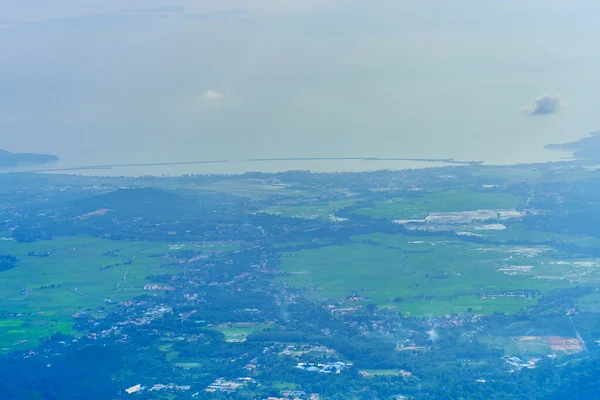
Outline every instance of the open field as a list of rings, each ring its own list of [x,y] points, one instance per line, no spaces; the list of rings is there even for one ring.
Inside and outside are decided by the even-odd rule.
[[[204,185],[186,185],[185,189],[197,189],[221,193],[236,195],[258,200],[268,198],[274,196],[281,196],[302,197],[310,195],[307,192],[294,189],[290,189],[284,186],[274,184],[262,183],[240,179],[241,180],[226,180]]]
[[[163,179],[155,177],[142,177],[135,180],[125,177],[113,177],[109,178],[94,176],[60,174],[52,175],[52,181],[56,184],[93,186],[94,185],[104,185],[109,184],[115,188],[124,187],[151,187],[169,190],[175,190],[182,189],[193,192],[208,192],[223,193],[241,196],[253,199],[263,199],[275,196],[282,196],[300,197],[307,196],[311,193],[295,189],[291,189],[285,186],[260,180],[246,179],[225,179],[216,181],[209,183],[198,183],[175,179]]]
[[[546,242],[555,241],[570,245],[574,245],[582,247],[600,248],[600,238],[592,236],[582,235],[575,236],[556,232],[550,232],[528,229],[525,225],[517,223],[513,223],[503,230],[488,231],[484,235],[487,239],[500,242],[513,241]]]
[[[559,173],[554,173],[548,168],[525,168],[517,166],[487,166],[480,169],[476,169],[472,172],[474,176],[488,177],[492,181],[498,180],[502,181],[525,182],[563,182],[566,180],[571,181],[587,179],[594,176],[595,171],[583,169],[574,169],[562,168]]]
[[[278,215],[284,217],[316,219],[327,219],[335,217],[335,212],[340,209],[352,205],[357,199],[353,199],[351,200],[346,200],[334,201],[326,204],[306,205],[297,206],[291,205],[282,205],[274,206],[261,210],[261,212],[265,213]]]
[[[87,237],[70,237],[32,243],[19,243],[11,241],[0,241],[0,254],[11,254],[21,259],[17,267],[0,273],[0,296],[3,310],[10,314],[6,319],[0,320],[0,349],[11,349],[33,345],[40,339],[57,332],[72,333],[72,314],[87,309],[103,306],[106,298],[115,301],[129,300],[143,293],[144,284],[149,283],[147,276],[163,273],[161,265],[165,261],[151,255],[168,251],[167,245],[142,242],[112,241]],[[32,252],[39,253],[49,252],[47,257],[27,255]],[[131,264],[126,264],[127,259],[131,260]]]
[[[508,209],[513,209],[523,203],[524,199],[507,193],[481,192],[475,192],[464,189],[455,189],[437,192],[420,193],[410,197],[400,197],[377,202],[374,207],[357,209],[354,213],[375,217],[386,218],[397,220],[424,219],[430,212],[455,212],[481,210]]]
[[[420,237],[397,235],[375,234],[355,237],[353,244],[300,251],[283,258],[281,269],[291,274],[281,279],[290,285],[303,288],[306,296],[314,300],[321,300],[331,303],[341,302],[348,305],[372,302],[380,306],[398,308],[413,315],[445,315],[469,310],[479,313],[490,313],[497,311],[510,313],[535,303],[536,298],[529,298],[528,292],[536,291],[542,294],[552,289],[576,286],[576,280],[567,277],[580,277],[582,282],[596,277],[596,268],[587,265],[581,266],[575,263],[557,264],[550,259],[551,250],[543,246],[533,246],[483,245],[435,236]],[[566,278],[554,279],[553,271]]]
[[[239,242],[231,241],[216,242],[206,241],[202,242],[194,242],[175,244],[168,244],[168,252],[171,253],[178,250],[187,250],[202,251],[211,253],[224,252],[239,250],[240,246]]]
[[[236,323],[230,323],[222,324],[214,328],[219,331],[225,335],[225,340],[229,342],[241,342],[245,341],[248,336],[257,331],[265,327],[265,324],[253,323],[247,323],[240,322]]]
[[[399,370],[397,369],[365,369],[360,371],[368,374],[368,376],[394,376],[399,375]]]
[[[596,313],[600,312],[600,292],[596,292],[588,295],[583,296],[577,299],[577,303],[578,307],[584,311],[591,312],[596,312]]]
[[[482,338],[482,341],[495,348],[499,348],[503,350],[505,355],[517,355],[523,357],[545,356],[549,354],[555,354],[559,355],[570,354],[576,354],[585,350],[577,337],[553,336],[531,336],[501,337],[492,337]]]

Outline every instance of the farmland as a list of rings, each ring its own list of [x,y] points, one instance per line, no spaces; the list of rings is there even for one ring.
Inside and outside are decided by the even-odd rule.
[[[226,323],[214,328],[225,335],[225,340],[229,342],[242,342],[246,340],[246,337],[253,333],[262,329],[266,325],[255,323]]]
[[[161,259],[149,256],[168,251],[168,247],[163,244],[140,242],[115,242],[96,238],[80,237],[71,237],[31,243],[17,243],[13,241],[0,241],[0,253],[10,253],[20,259],[18,267],[2,273],[0,280],[0,294],[5,308],[11,310],[12,317],[0,322],[0,349],[11,349],[20,345],[30,346],[38,340],[55,332],[73,333],[71,315],[81,310],[103,307],[106,299],[113,301],[124,301],[129,300],[143,293],[143,285],[150,282],[145,277],[161,272]],[[32,254],[49,254],[42,257]],[[131,260],[131,264],[126,264],[126,259]]]
[[[394,198],[376,202],[373,207],[355,209],[355,213],[372,217],[386,218],[394,220],[424,219],[431,212],[458,212],[479,210],[514,209],[526,200],[509,193],[501,193],[474,191],[466,189],[453,189],[444,191],[428,192],[415,192],[409,196]]]
[[[272,214],[284,217],[318,219],[324,219],[333,218],[337,210],[351,205],[357,200],[343,200],[339,201],[327,202],[323,204],[307,205],[295,205],[292,203],[288,205],[280,205],[271,207],[261,210],[261,212]]]
[[[499,176],[486,178],[459,167],[421,171],[384,171],[361,174],[253,174],[243,177],[122,178],[6,177],[0,191],[0,297],[0,366],[7,382],[0,385],[13,398],[30,398],[20,388],[33,388],[31,393],[59,393],[54,397],[75,398],[89,387],[99,388],[97,398],[145,397],[244,398],[381,398],[467,398],[463,386],[488,399],[493,383],[517,394],[511,398],[538,398],[534,394],[547,387],[550,370],[558,383],[572,378],[571,364],[599,360],[600,334],[596,317],[600,309],[600,246],[596,186],[574,180],[568,190],[551,182],[501,181]],[[62,388],[63,376],[74,377]],[[440,386],[440,377],[447,381],[448,390]],[[32,369],[42,378],[29,379]]]
[[[400,308],[414,315],[437,315],[450,314],[468,310],[489,314],[496,311],[511,312],[535,303],[535,296],[524,293],[542,294],[554,288],[572,286],[570,281],[549,279],[551,273],[567,275],[567,270],[572,271],[571,265],[564,264],[556,265],[548,261],[545,255],[549,250],[543,246],[533,247],[482,245],[439,237],[428,237],[424,240],[409,236],[376,234],[354,237],[352,244],[300,251],[283,258],[282,270],[291,274],[282,279],[290,285],[304,288],[305,295],[312,299],[330,302],[372,302],[381,306]],[[538,279],[534,268],[520,268],[524,265],[534,265],[547,279]]]

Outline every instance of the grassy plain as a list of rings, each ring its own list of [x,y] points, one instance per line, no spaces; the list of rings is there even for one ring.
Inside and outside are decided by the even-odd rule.
[[[0,240],[0,254],[11,254],[21,259],[17,267],[0,273],[0,297],[2,301],[1,309],[12,315],[0,321],[0,351],[35,345],[40,339],[58,332],[72,334],[72,314],[88,309],[103,306],[104,300],[125,301],[143,293],[143,285],[149,282],[147,276],[164,273],[160,266],[165,261],[150,255],[169,251],[168,246],[164,244],[141,242],[118,242],[88,237],[70,237],[32,243],[19,243],[12,241]],[[29,256],[30,252],[47,252],[51,253],[48,257]],[[126,259],[133,261],[130,265],[123,264]],[[104,254],[112,251],[113,257]]]
[[[590,312],[596,312],[596,313],[600,312],[600,292],[596,292],[585,296],[583,296],[577,299],[577,303],[580,308],[585,311]]]
[[[394,376],[399,375],[399,370],[397,369],[366,369],[361,371],[365,372],[370,376]]]
[[[209,183],[198,183],[175,179],[151,177],[146,178],[142,177],[133,180],[127,177],[113,177],[109,178],[92,176],[78,175],[52,175],[52,179],[55,184],[74,185],[109,184],[115,187],[150,187],[159,188],[167,190],[179,190],[181,189],[192,192],[206,192],[221,193],[241,196],[255,200],[265,199],[274,196],[283,196],[302,197],[310,195],[308,192],[287,187],[283,185],[274,184],[259,180],[249,179],[225,179],[216,181]]]
[[[232,323],[222,324],[214,328],[219,331],[225,335],[225,340],[229,342],[240,342],[245,341],[248,336],[257,331],[265,327],[265,324],[255,323],[247,323],[242,322],[238,323]]]
[[[354,237],[354,243],[341,246],[332,246],[300,251],[283,257],[281,269],[291,274],[280,278],[292,286],[304,288],[305,296],[314,300],[325,300],[331,303],[345,300],[354,294],[379,306],[399,308],[413,315],[443,315],[469,310],[480,313],[513,312],[534,303],[535,299],[516,297],[509,292],[536,290],[544,293],[554,288],[571,287],[574,283],[559,279],[537,279],[535,272],[537,265],[544,270],[556,267],[546,261],[546,247],[525,247],[502,245],[483,245],[440,237],[422,237],[398,235],[373,234]],[[518,267],[525,265],[535,267],[530,271],[519,271],[513,275],[499,270],[503,268]]]
[[[486,209],[512,209],[523,203],[524,199],[509,193],[482,192],[465,189],[451,189],[453,190],[415,194],[415,197],[399,197],[378,202],[372,207],[357,209],[355,213],[373,217],[396,219],[423,219],[431,212],[456,212]]]
[[[493,348],[502,350],[506,356],[517,356],[525,358],[540,356],[545,356],[552,352],[548,345],[547,340],[543,337],[532,336],[518,337],[508,337],[494,336],[492,337],[481,337],[481,341]]]
[[[183,186],[187,189],[198,189],[202,190],[235,195],[257,200],[264,199],[274,196],[289,196],[298,198],[307,197],[310,193],[301,190],[293,189],[280,185],[264,183],[257,183],[256,181],[239,179],[241,180],[225,180],[203,185],[189,185]]]
[[[587,235],[580,235],[576,236],[554,232],[550,232],[528,229],[525,225],[517,223],[512,223],[503,230],[487,231],[484,236],[489,239],[498,242],[517,241],[532,242],[536,242],[540,243],[554,241],[570,245],[575,245],[581,247],[600,248],[600,238]]]
[[[567,168],[560,169],[560,174],[545,168],[535,168],[520,166],[488,166],[472,170],[472,175],[489,178],[491,184],[498,181],[503,182],[509,181],[516,182],[526,182],[530,184],[533,182],[561,182],[587,179],[593,177],[597,172],[593,170],[577,169],[571,170]]]
[[[345,200],[333,201],[325,204],[307,205],[283,205],[271,206],[260,211],[265,213],[278,215],[284,217],[298,218],[315,219],[328,219],[334,217],[337,210],[352,205],[356,200],[357,199]]]

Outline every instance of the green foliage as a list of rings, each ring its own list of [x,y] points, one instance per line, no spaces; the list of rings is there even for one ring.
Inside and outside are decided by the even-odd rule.
[[[299,205],[292,202],[289,204],[273,206],[261,210],[261,212],[278,215],[284,217],[316,219],[329,219],[334,217],[336,211],[342,208],[347,207],[355,203],[357,199],[353,199],[349,200],[345,200],[328,202],[311,202],[307,205],[303,204]]]
[[[144,293],[144,285],[153,282],[147,277],[162,272],[163,259],[150,257],[154,253],[168,252],[168,246],[161,244],[142,242],[113,242],[108,240],[86,237],[72,237],[32,243],[16,243],[12,241],[0,241],[0,252],[9,251],[14,255],[4,259],[15,264],[18,256],[21,260],[16,267],[0,273],[0,296],[2,300],[0,311],[5,310],[22,316],[11,316],[10,322],[0,320],[0,349],[11,349],[36,346],[40,339],[57,332],[74,334],[72,326],[73,321],[72,314],[91,309],[105,307],[105,299],[117,302],[129,300]],[[48,257],[26,257],[32,252],[50,252]],[[104,254],[118,248],[117,259]],[[115,263],[121,264],[112,268],[104,268]],[[171,271],[182,271],[175,267]],[[126,259],[134,261],[127,264]]]
[[[600,323],[598,325],[600,267],[595,181],[572,183],[570,172],[566,194],[554,169],[541,166],[535,171],[513,166],[505,177],[499,167],[485,167],[327,175],[298,171],[281,174],[248,174],[243,177],[202,177],[115,179],[50,176],[0,176],[1,263],[9,267],[0,273],[0,350],[0,399],[148,398],[281,398],[283,389],[317,393],[324,399],[389,399],[402,394],[412,399],[590,399],[598,393]],[[460,236],[463,226],[444,227],[445,231],[414,231],[389,221],[395,218],[421,218],[430,213],[521,207],[530,213],[520,222],[507,222],[504,231],[465,229],[481,236]],[[257,380],[230,394],[204,392],[205,387],[219,377],[232,380],[247,376]],[[190,385],[191,391],[125,394],[123,389],[139,383],[149,387],[157,383]],[[299,362],[323,363],[336,360],[353,364],[336,375],[295,369]],[[585,342],[580,352],[557,349],[557,359],[549,358],[548,336]],[[501,357],[540,358],[535,369],[515,368]],[[176,290],[143,291],[144,284],[153,282]],[[327,220],[334,214],[348,220]]]
[[[373,217],[380,217],[398,220],[425,218],[431,212],[454,212],[496,209],[513,209],[524,203],[524,199],[509,193],[482,192],[465,189],[452,189],[443,191],[429,192],[421,194],[413,194],[403,197],[397,197],[375,202],[374,207],[355,209],[356,213]]]
[[[15,257],[10,255],[2,254],[0,254],[0,272],[8,270],[16,267],[19,260]]]
[[[540,255],[532,259],[531,252],[543,249],[473,243],[458,239],[432,236],[418,237],[403,235],[374,234],[353,237],[353,244],[325,247],[289,253],[282,259],[281,269],[290,274],[280,279],[291,285],[304,289],[304,293],[308,298],[330,303],[343,302],[348,306],[369,302],[402,310],[416,316],[453,314],[470,309],[478,313],[513,312],[535,303],[537,296],[554,288],[571,286],[568,282],[557,280],[540,280],[532,273],[509,275],[497,270],[503,266],[535,265],[548,273],[562,266],[547,264],[549,260]],[[498,259],[509,259],[503,265],[498,263]],[[349,302],[358,298],[363,300],[356,302]],[[401,296],[402,302],[396,301]]]

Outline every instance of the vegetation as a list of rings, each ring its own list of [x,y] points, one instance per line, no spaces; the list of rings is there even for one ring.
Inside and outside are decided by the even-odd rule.
[[[597,216],[598,172],[563,163],[559,165],[518,166],[503,168],[477,165],[423,170],[315,175],[302,170],[276,174],[251,173],[240,176],[187,176],[175,178],[90,178],[79,176],[19,174],[0,175],[0,375],[0,399],[74,399],[139,398],[176,399],[308,398],[315,394],[324,399],[387,399],[405,395],[409,399],[587,399],[596,397],[600,367],[600,286],[600,231]],[[506,219],[496,215],[400,224],[390,221],[481,209],[518,209]]]
[[[311,202],[318,204],[302,205],[297,205],[290,201],[290,204],[274,206],[261,210],[261,212],[278,215],[283,217],[294,218],[327,219],[334,218],[337,210],[347,207],[353,204],[357,200],[339,200],[341,201],[325,202]]]
[[[164,244],[137,242],[113,242],[109,240],[85,237],[73,237],[30,243],[0,242],[0,251],[9,250],[15,255],[11,259],[20,258],[19,267],[3,272],[1,278],[0,295],[5,310],[9,310],[12,315],[8,320],[0,321],[0,349],[5,351],[34,346],[42,339],[56,332],[73,335],[73,315],[84,310],[102,309],[108,301],[116,302],[130,300],[144,293],[144,285],[153,282],[147,277],[163,273],[165,260],[150,256],[168,251],[168,247]],[[48,252],[50,256],[42,258],[26,256],[31,252]]]
[[[524,203],[524,199],[509,193],[485,192],[470,190],[465,188],[431,192],[413,192],[402,197],[395,197],[375,202],[372,207],[359,208],[353,212],[372,217],[380,217],[398,220],[423,219],[431,212],[456,212],[480,210],[513,209]]]
[[[434,236],[419,239],[413,236],[378,234],[352,237],[354,243],[341,246],[333,246],[285,254],[280,268],[289,274],[281,279],[290,285],[303,288],[305,295],[314,300],[329,299],[326,301],[364,304],[371,301],[378,305],[394,307],[417,316],[453,314],[470,310],[478,313],[513,312],[533,304],[538,296],[556,287],[571,286],[568,282],[557,280],[540,280],[530,269],[518,270],[518,266],[526,264],[543,266],[547,258],[536,253],[536,248],[530,249],[513,246],[484,245]],[[499,264],[498,259],[511,258]]]
[[[10,255],[4,255],[0,254],[0,272],[8,270],[16,267],[19,260],[15,257]]]

